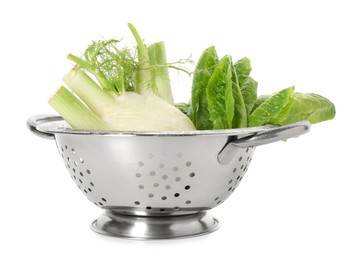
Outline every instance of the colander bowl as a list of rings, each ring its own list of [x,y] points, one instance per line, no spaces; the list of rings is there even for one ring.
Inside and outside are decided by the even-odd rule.
[[[102,234],[120,237],[142,239],[157,239],[187,237],[209,233],[219,228],[219,221],[212,216],[209,210],[224,202],[236,189],[249,167],[256,146],[296,137],[309,131],[311,123],[304,121],[280,127],[271,126],[211,131],[155,132],[92,132],[72,130],[60,116],[46,115],[37,115],[29,118],[27,125],[34,134],[49,139],[55,139],[56,145],[71,178],[87,199],[105,211],[90,225],[93,230]]]

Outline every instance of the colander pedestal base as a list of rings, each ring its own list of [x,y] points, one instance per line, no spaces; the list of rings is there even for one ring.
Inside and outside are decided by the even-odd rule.
[[[136,216],[121,214],[107,210],[96,220],[92,222],[91,226],[92,230],[98,233],[111,236],[135,239],[161,239],[182,238],[207,234],[216,230],[219,226],[219,221],[212,216],[208,211],[202,211],[195,214],[175,216]]]

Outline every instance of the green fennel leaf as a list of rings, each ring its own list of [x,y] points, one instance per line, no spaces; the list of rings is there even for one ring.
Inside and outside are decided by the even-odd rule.
[[[115,92],[120,94],[126,91],[134,91],[134,82],[133,75],[137,68],[135,55],[135,51],[130,48],[118,46],[120,42],[119,40],[113,39],[109,40],[94,41],[88,46],[83,55],[83,59],[71,54],[67,57],[76,63],[81,68],[92,74],[97,80],[103,89],[108,92]]]

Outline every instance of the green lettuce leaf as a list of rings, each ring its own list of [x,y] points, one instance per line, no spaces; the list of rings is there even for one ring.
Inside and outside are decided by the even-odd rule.
[[[209,115],[213,127],[209,129],[225,129],[232,128],[232,122],[234,114],[234,105],[235,101],[233,97],[232,67],[232,63],[231,56],[227,55],[220,60],[215,69],[208,83],[207,88],[208,107]]]
[[[257,99],[257,91],[258,83],[254,79],[249,76],[252,69],[250,60],[246,57],[243,58],[239,60],[234,64],[235,70],[242,95],[244,101],[247,114],[247,116],[249,116],[253,106],[255,103]]]
[[[250,113],[254,113],[252,112],[257,109],[266,99],[270,97],[270,95],[260,95],[259,97],[258,95],[256,102],[254,104]]]
[[[244,98],[242,94],[243,94],[240,87],[237,76],[236,71],[233,65],[232,66],[232,87],[234,102],[234,114],[232,122],[232,128],[238,128],[247,127],[248,123],[248,121],[247,117],[248,117]]]
[[[236,62],[234,65],[238,80],[239,86],[242,87],[244,80],[249,77],[249,75],[252,69],[250,60],[246,57],[244,57]]]
[[[287,118],[282,121],[278,122],[280,125],[284,125],[304,120],[308,120],[309,122],[313,124],[332,119],[335,117],[336,112],[334,104],[326,98],[320,95],[312,93],[303,94],[301,93],[295,93],[294,100],[291,109]]]
[[[241,92],[245,103],[245,107],[247,112],[247,115],[250,115],[251,112],[253,107],[257,100],[257,92],[258,82],[253,79],[254,78],[248,77],[247,77],[241,86]]]
[[[287,118],[293,103],[294,97],[294,87],[289,87],[278,92],[267,98],[253,111],[249,117],[248,126],[252,127],[255,126],[260,126],[268,124],[278,124],[283,121]]]
[[[209,81],[218,62],[218,57],[214,46],[211,46],[204,51],[199,59],[194,72],[192,86],[192,93],[190,113],[190,117],[193,123],[197,129],[212,129],[212,124],[208,110],[207,86]]]

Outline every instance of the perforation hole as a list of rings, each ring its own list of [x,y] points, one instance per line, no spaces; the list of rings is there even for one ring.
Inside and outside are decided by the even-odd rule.
[[[178,210],[180,207],[172,207],[193,204],[191,198],[187,198],[187,191],[195,188],[192,181],[199,177],[193,168],[194,163],[187,158],[181,153],[173,154],[173,158],[176,156],[182,158],[170,165],[162,163],[162,159],[158,159],[157,154],[148,153],[145,158],[134,162],[136,167],[144,167],[132,172],[133,179],[136,181],[133,187],[140,192],[146,192],[142,195],[148,199],[148,203],[144,201],[139,197],[133,201],[133,207],[140,205],[143,210],[164,211],[169,211]],[[65,148],[64,161],[70,165],[69,172],[76,175],[76,181],[82,191],[90,196],[97,195],[97,189],[92,181],[92,174],[96,174],[91,166],[83,165],[84,159],[79,155],[80,150],[73,151],[71,147]],[[174,201],[173,205],[170,205],[170,209],[166,208],[155,208],[151,201],[155,202],[170,203]],[[108,202],[99,196],[94,202],[99,206],[107,206]],[[235,185],[235,177],[232,176],[233,180],[232,189]],[[241,173],[238,166],[236,175]],[[148,157],[154,161],[146,160]],[[72,153],[76,154],[75,158]],[[148,165],[150,161],[152,165]],[[149,184],[144,182],[149,181]],[[214,203],[218,202],[219,198]],[[245,166],[246,164],[244,159]]]

